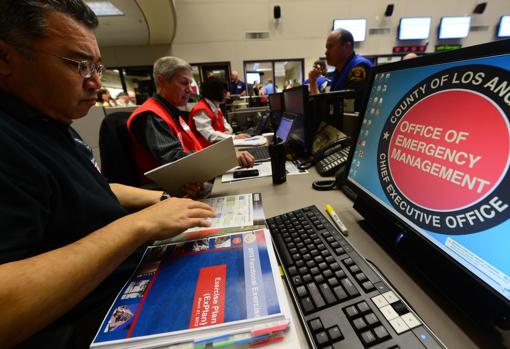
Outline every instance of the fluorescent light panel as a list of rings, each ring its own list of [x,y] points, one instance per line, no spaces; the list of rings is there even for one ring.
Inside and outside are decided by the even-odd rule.
[[[95,1],[93,2],[87,2],[87,4],[97,16],[122,16],[125,14],[121,11],[109,1]]]

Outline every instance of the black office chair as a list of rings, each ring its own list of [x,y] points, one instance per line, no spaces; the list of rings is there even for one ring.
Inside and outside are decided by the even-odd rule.
[[[99,140],[102,173],[107,178],[110,183],[119,183],[139,187],[141,184],[136,171],[133,156],[131,152],[131,143],[127,128],[127,121],[131,113],[129,112],[114,112],[104,118],[100,127]]]

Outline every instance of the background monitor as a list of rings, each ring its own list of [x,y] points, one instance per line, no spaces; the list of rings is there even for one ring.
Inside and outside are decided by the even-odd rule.
[[[453,39],[464,38],[468,36],[470,28],[471,18],[472,17],[466,16],[462,17],[442,17],[439,28],[439,39]]]
[[[497,35],[498,38],[509,37],[510,37],[510,16],[502,16],[499,23]]]
[[[430,33],[431,21],[431,17],[404,17],[400,19],[398,35],[398,40],[421,40],[428,39]]]
[[[340,29],[345,29],[349,31],[353,36],[355,42],[360,42],[365,41],[366,31],[366,25],[367,19],[335,19],[333,22],[333,30]]]
[[[294,152],[299,156],[301,156],[309,154],[311,150],[313,135],[316,129],[316,124],[310,112],[310,107],[308,91],[308,86],[304,85],[284,90],[283,97],[285,113],[293,114],[295,119],[291,133],[289,136],[288,142]]]
[[[510,80],[510,40],[503,40],[373,68],[369,87],[370,91],[361,113],[363,120],[351,160],[347,180],[358,195],[354,206],[374,228],[372,236],[381,240],[406,263],[421,275],[466,313],[483,324],[496,324],[503,328],[510,328],[510,259],[507,254],[510,241],[510,108],[508,101],[510,92],[499,93]]]
[[[282,114],[284,110],[283,101],[283,93],[279,92],[281,93],[275,93],[271,94],[268,96],[269,102],[269,110],[270,108],[272,118],[271,119],[273,129],[275,129],[276,130],[279,124]]]

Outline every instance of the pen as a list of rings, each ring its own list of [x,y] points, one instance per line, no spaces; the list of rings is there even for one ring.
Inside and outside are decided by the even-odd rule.
[[[339,217],[333,209],[328,203],[326,206],[326,210],[340,231],[344,236],[348,236],[348,231],[346,227]]]

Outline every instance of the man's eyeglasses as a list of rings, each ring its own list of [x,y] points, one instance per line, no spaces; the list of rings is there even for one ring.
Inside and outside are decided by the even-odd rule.
[[[74,65],[77,69],[78,73],[85,79],[91,78],[95,71],[100,78],[103,75],[105,68],[101,63],[94,63],[90,61],[86,60],[80,61],[68,58],[38,50],[25,46],[14,44],[10,45],[23,49],[21,50],[26,50],[51,56],[56,57],[67,63]]]

